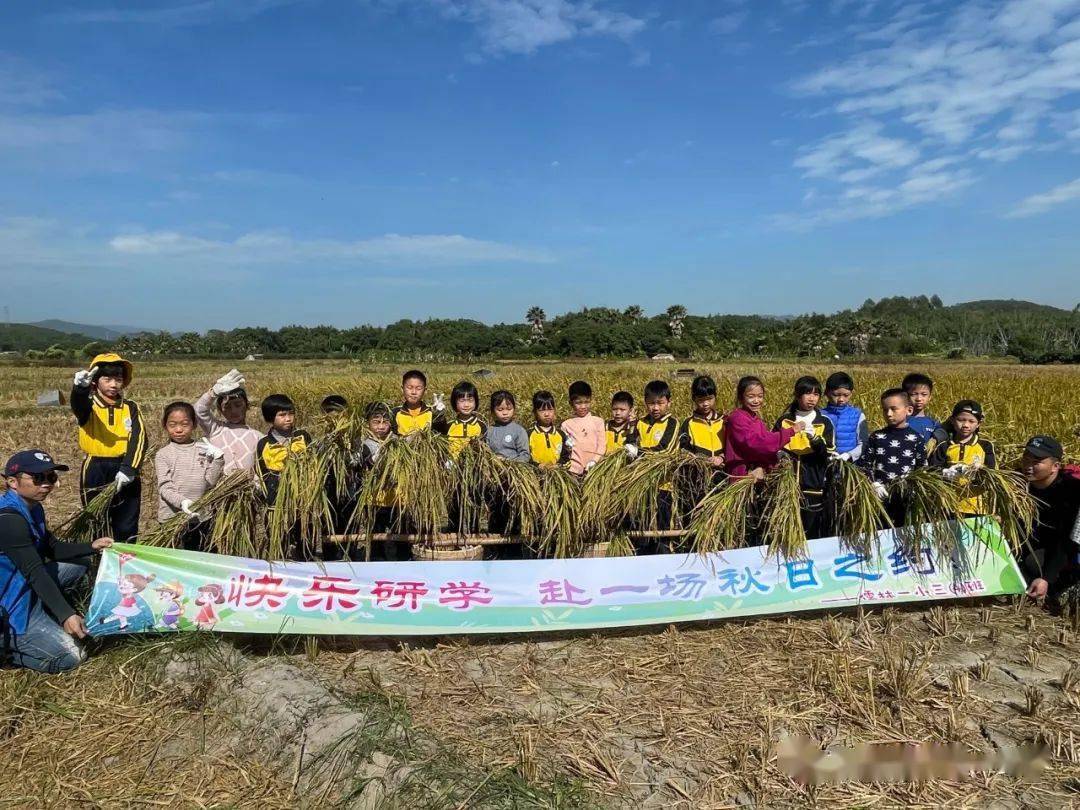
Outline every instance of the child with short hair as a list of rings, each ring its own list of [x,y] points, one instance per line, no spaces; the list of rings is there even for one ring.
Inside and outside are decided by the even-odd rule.
[[[295,408],[293,401],[286,394],[271,394],[262,401],[260,407],[264,420],[270,427],[257,446],[257,466],[259,477],[263,485],[268,505],[273,506],[276,500],[280,476],[288,456],[306,452],[312,441],[311,437],[305,430],[297,430]]]
[[[161,422],[168,435],[169,443],[156,452],[154,459],[158,490],[158,520],[163,522],[181,513],[191,516],[191,520],[180,538],[181,546],[186,550],[207,551],[207,540],[211,524],[202,520],[192,509],[193,504],[209,491],[222,478],[225,452],[204,438],[198,442],[194,442],[194,432],[197,421],[195,410],[188,402],[177,401],[166,405]]]
[[[361,444],[361,468],[364,474],[370,475],[392,431],[392,409],[383,402],[372,402],[365,409],[367,433]],[[371,528],[372,533],[386,533],[401,529],[399,504],[396,492],[393,488],[374,493],[375,512]],[[371,560],[384,561],[407,561],[412,559],[412,548],[410,542],[391,540],[371,543]],[[351,546],[345,550],[350,560],[363,560],[363,552]]]
[[[679,422],[670,412],[672,395],[669,385],[664,380],[651,380],[644,388],[643,392],[646,409],[646,416],[638,420],[633,433],[627,438],[624,448],[633,460],[640,453],[652,453],[666,451],[678,442]],[[674,516],[674,485],[671,481],[661,484],[657,496],[657,509],[655,528],[659,531],[667,531],[672,528]],[[672,553],[672,542],[662,538],[638,538],[633,540],[636,555],[644,555]]]
[[[434,428],[448,438],[448,448],[452,462],[456,461],[469,443],[473,441],[484,442],[487,431],[487,425],[477,414],[479,394],[473,383],[463,379],[451,390],[450,404],[455,416],[450,421],[437,416],[434,422]],[[479,529],[479,509],[472,509],[475,519],[466,519],[464,506],[461,502],[459,496],[455,494],[449,505],[450,530],[463,534],[476,533]]]
[[[792,461],[802,494],[801,514],[803,526],[808,540],[829,536],[825,505],[827,489],[829,485],[829,459],[835,448],[833,423],[817,409],[822,393],[821,381],[812,376],[804,376],[795,381],[792,403],[776,423],[775,429],[810,427],[810,430],[801,429],[783,446],[782,453]]]
[[[348,408],[348,401],[343,395],[337,394],[329,394],[323,398],[320,404],[320,411],[325,416],[334,417],[345,413]]]
[[[418,431],[432,428],[434,417],[443,415],[446,408],[441,395],[435,394],[433,405],[429,407],[424,401],[427,385],[426,375],[417,368],[404,372],[402,379],[402,387],[403,403],[392,410],[391,421],[392,429],[397,435],[406,436]]]
[[[510,391],[503,389],[491,393],[489,408],[492,421],[485,436],[488,445],[496,455],[513,463],[528,463],[531,458],[528,432],[515,420],[516,412],[516,400]],[[510,514],[511,510],[505,492],[497,486],[494,492],[490,493],[488,504],[489,512],[488,531],[493,534],[520,535],[520,523],[516,520],[511,523]],[[485,558],[496,559],[519,559],[523,556],[520,542],[506,545],[484,547]]]
[[[555,397],[550,391],[542,390],[534,393],[532,400],[534,419],[534,425],[528,430],[528,434],[531,462],[541,468],[570,464],[572,442],[566,434],[555,424],[556,420]]]
[[[885,486],[905,477],[917,469],[926,466],[926,454],[924,440],[908,423],[912,408],[908,393],[902,388],[891,388],[881,394],[881,404],[885,427],[870,434],[858,465],[870,475],[878,496],[885,502],[886,510],[895,527],[903,525],[906,509],[902,499],[889,491]]]
[[[833,423],[836,447],[836,452],[842,460],[857,461],[861,455],[869,433],[867,420],[862,410],[851,401],[855,385],[852,377],[845,372],[839,371],[830,375],[825,382],[825,393],[829,403],[820,411]]]
[[[971,399],[957,402],[945,426],[946,438],[937,443],[928,460],[929,466],[942,469],[945,477],[962,485],[968,482],[967,475],[981,467],[996,468],[996,457],[993,443],[979,435],[984,416],[980,403]],[[963,514],[972,515],[983,514],[981,499],[975,496],[961,501],[960,510]]]
[[[691,396],[694,408],[691,416],[683,421],[680,431],[680,442],[683,447],[696,455],[704,456],[714,468],[722,470],[724,463],[723,446],[724,421],[722,416],[715,409],[717,389],[715,381],[707,375],[699,375],[691,382]]]
[[[912,407],[912,415],[907,419],[908,424],[923,440],[927,453],[933,452],[933,445],[945,437],[941,423],[928,413],[928,406],[932,398],[934,384],[930,376],[920,373],[909,373],[903,379],[901,386],[907,393]]]
[[[561,426],[563,431],[572,441],[570,472],[580,477],[593,467],[606,452],[606,428],[603,418],[591,414],[591,409],[593,393],[591,387],[587,382],[580,380],[569,385],[568,398],[574,415],[564,420]]]
[[[617,391],[612,397],[610,409],[611,417],[605,424],[605,455],[614,453],[622,449],[628,436],[634,429],[636,421],[633,416],[634,410],[634,398],[632,394],[626,391]]]
[[[259,430],[247,424],[246,419],[249,403],[245,379],[242,373],[236,369],[232,369],[216,381],[211,388],[201,395],[194,405],[197,421],[204,435],[212,445],[224,451],[224,462],[223,475],[244,470],[254,472],[256,467],[256,448],[263,435]],[[213,412],[214,404],[220,417]]]
[[[84,506],[105,487],[114,482],[118,488],[108,511],[113,538],[120,543],[132,540],[138,534],[141,496],[140,468],[145,458],[148,445],[146,433],[138,404],[123,395],[133,378],[133,365],[116,353],[104,353],[93,357],[90,369],[75,373],[69,405],[77,420],[79,447],[86,455],[80,478],[80,493]]]

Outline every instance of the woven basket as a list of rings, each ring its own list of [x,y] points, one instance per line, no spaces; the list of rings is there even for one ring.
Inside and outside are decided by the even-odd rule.
[[[413,550],[414,559],[429,561],[456,561],[483,560],[483,545],[473,545],[455,549],[435,549],[419,547],[414,545]]]

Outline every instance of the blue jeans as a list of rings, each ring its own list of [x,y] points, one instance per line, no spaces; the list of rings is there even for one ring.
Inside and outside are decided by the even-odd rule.
[[[76,638],[67,633],[52,615],[47,612],[39,599],[34,598],[25,632],[11,636],[9,652],[13,665],[47,673],[57,673],[75,668],[85,660],[86,655]],[[87,574],[88,568],[84,565],[62,562],[50,562],[44,567],[63,589],[72,586]]]

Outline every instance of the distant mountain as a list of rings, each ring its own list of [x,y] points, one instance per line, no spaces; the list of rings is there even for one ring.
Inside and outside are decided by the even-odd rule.
[[[990,299],[965,302],[952,305],[948,309],[957,310],[1020,313],[1026,313],[1046,315],[1058,315],[1067,314],[1072,310],[1022,300],[1010,299]]]
[[[55,319],[49,319],[31,323],[30,325],[65,333],[87,336],[99,340],[115,340],[124,335],[132,335],[152,330],[138,327],[117,325],[98,326],[71,322]]]
[[[41,327],[34,324],[0,324],[0,351],[19,351],[36,350],[43,351],[53,346],[59,346],[66,349],[81,348],[95,339],[85,334],[75,334],[59,330]]]

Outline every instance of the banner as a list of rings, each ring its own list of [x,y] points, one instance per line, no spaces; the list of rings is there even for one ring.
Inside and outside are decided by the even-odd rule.
[[[633,557],[515,561],[324,563],[268,562],[181,550],[117,544],[103,554],[86,623],[92,635],[205,629],[222,632],[398,636],[556,631],[693,621],[842,607],[1022,593],[1026,586],[1016,563],[990,519],[973,519],[953,525],[958,544],[951,559],[941,559],[928,547],[911,560],[897,545],[892,531],[880,532],[877,558],[866,559],[832,538],[810,541],[806,559],[782,562],[759,547],[706,555],[679,554]]]

